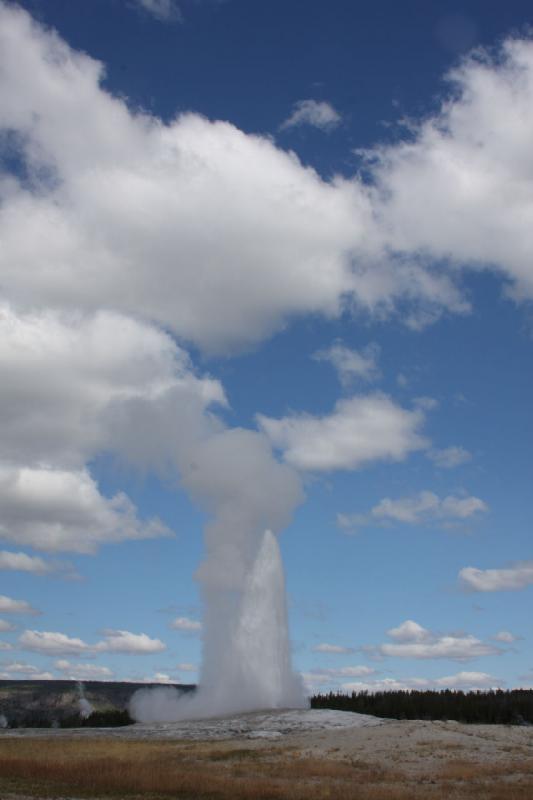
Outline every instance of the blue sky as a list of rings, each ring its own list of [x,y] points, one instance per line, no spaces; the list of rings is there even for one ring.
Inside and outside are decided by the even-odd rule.
[[[533,686],[530,617],[533,581],[531,467],[533,240],[533,44],[529,4],[403,2],[259,2],[202,0],[29,0],[0,6],[0,198],[0,538],[0,674],[5,678],[34,676],[196,681],[201,657],[201,591],[211,567],[226,568],[220,541],[205,553],[202,529],[213,518],[235,554],[237,582],[244,540],[227,525],[271,526],[279,533],[286,571],[294,664],[311,690],[332,688]]]

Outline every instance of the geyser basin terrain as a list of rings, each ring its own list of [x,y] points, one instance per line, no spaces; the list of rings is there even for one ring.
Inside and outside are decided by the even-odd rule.
[[[0,737],[22,737],[27,736],[76,738],[81,736],[85,738],[104,737],[136,739],[180,739],[203,740],[232,739],[277,739],[286,735],[345,730],[389,724],[388,721],[367,715],[350,712],[316,709],[288,709],[288,710],[252,712],[208,719],[184,720],[173,722],[161,722],[141,723],[121,728],[89,729],[10,729],[0,732]]]

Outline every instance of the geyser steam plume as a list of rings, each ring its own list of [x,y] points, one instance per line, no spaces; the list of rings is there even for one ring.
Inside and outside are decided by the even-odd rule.
[[[306,704],[303,691],[291,670],[288,640],[284,579],[276,536],[290,523],[293,512],[303,499],[303,490],[298,472],[275,458],[269,441],[262,432],[228,427],[185,387],[158,405],[134,402],[125,418],[127,425],[118,418],[112,429],[120,451],[134,460],[139,452],[161,452],[175,466],[182,486],[194,502],[210,515],[204,532],[205,556],[196,574],[203,602],[203,653],[198,692],[177,699],[177,693],[169,689],[141,690],[132,703],[131,712],[136,719],[148,721],[169,721],[189,717],[209,716],[264,707],[301,706]],[[131,437],[132,425],[140,434]],[[262,647],[262,658],[257,655],[257,647]]]
[[[79,696],[78,702],[80,717],[83,719],[87,719],[93,713],[94,709],[92,705],[85,696],[85,692],[84,687],[82,682],[80,680],[77,685]]]
[[[302,707],[306,705],[300,678],[292,672],[290,653],[284,574],[278,542],[273,533],[268,529],[264,534],[252,567],[246,578],[244,588],[231,616],[224,627],[229,637],[216,659],[210,649],[217,648],[221,643],[218,636],[205,641],[205,657],[199,690],[194,696],[180,695],[172,688],[138,690],[132,699],[130,710],[138,721],[171,721],[188,717],[202,717],[238,711],[290,707]],[[207,609],[214,618],[210,623],[215,624],[217,615],[214,607],[208,604]]]

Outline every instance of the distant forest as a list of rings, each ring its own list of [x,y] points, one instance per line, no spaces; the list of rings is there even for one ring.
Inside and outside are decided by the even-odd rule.
[[[318,694],[311,698],[311,707],[318,709],[331,709],[356,712],[385,718],[423,720],[452,720],[469,723],[500,724],[533,724],[533,690],[525,689],[512,690],[476,691],[467,692],[451,690],[433,691],[392,691],[369,693],[364,691],[347,694],[338,693]]]

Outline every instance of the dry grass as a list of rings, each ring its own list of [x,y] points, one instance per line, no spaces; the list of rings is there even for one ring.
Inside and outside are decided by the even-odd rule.
[[[524,761],[495,765],[453,760],[422,776],[410,777],[397,769],[384,768],[357,758],[347,759],[310,758],[293,749],[242,743],[220,742],[216,744],[156,741],[5,739],[0,742],[0,798],[5,797],[9,792],[27,797],[82,798],[87,797],[154,800],[164,798],[216,800],[411,800],[533,800],[533,761]]]

